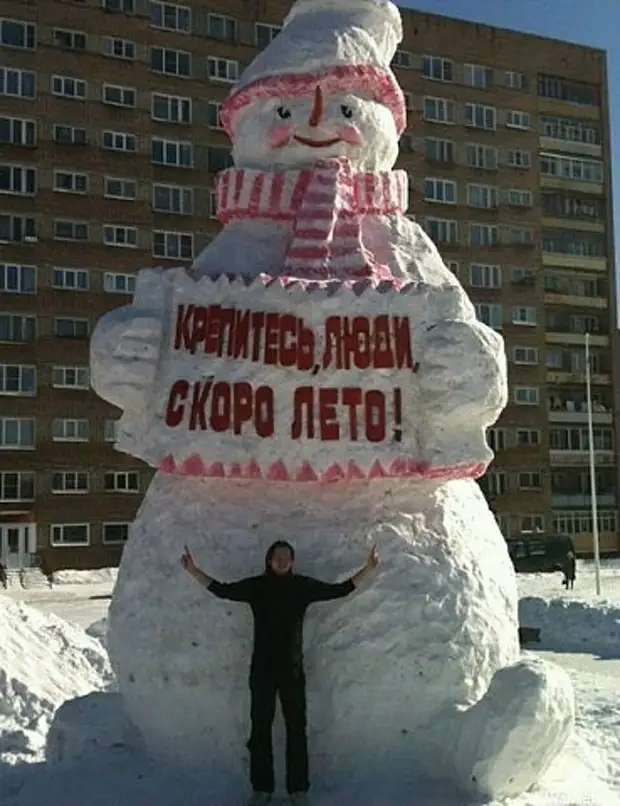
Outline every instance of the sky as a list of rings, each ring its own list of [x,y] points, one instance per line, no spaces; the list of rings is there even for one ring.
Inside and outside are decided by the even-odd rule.
[[[607,51],[608,78],[611,115],[615,224],[616,256],[620,245],[620,47],[618,43],[620,36],[620,0],[592,0],[588,3],[583,0],[396,0],[400,6],[545,36],[603,49]]]

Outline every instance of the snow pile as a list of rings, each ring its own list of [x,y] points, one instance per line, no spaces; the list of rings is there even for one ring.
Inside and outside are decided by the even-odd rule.
[[[94,585],[115,584],[118,572],[118,568],[102,568],[93,570],[62,570],[53,572],[53,585]]]
[[[105,646],[106,644],[107,622],[107,618],[102,618],[89,625],[86,629],[86,634],[94,638],[99,641]]]
[[[561,652],[590,652],[609,658],[620,658],[620,607],[610,602],[603,602],[597,605],[578,600],[557,598],[549,600],[538,597],[528,596],[519,600],[519,620],[521,625],[541,628],[541,639],[540,648]]]
[[[3,596],[0,600],[0,744],[3,760],[13,762],[23,759],[38,759],[42,757],[46,734],[55,711],[63,702],[95,690],[103,690],[113,682],[113,676],[105,650],[97,640],[88,636],[81,630],[53,616]]]

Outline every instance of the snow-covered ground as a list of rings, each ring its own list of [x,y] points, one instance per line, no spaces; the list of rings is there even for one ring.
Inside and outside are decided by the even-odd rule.
[[[52,588],[6,590],[0,606],[0,804],[6,806],[164,806],[179,800],[181,789],[183,806],[233,806],[245,793],[232,792],[223,784],[178,777],[174,770],[164,770],[123,747],[97,746],[89,731],[89,718],[100,732],[102,720],[109,730],[122,732],[110,667],[102,641],[115,572],[65,572]],[[514,800],[510,806],[615,806],[620,802],[620,561],[603,562],[601,598],[596,596],[593,563],[579,562],[576,589],[567,592],[561,585],[560,575],[520,575],[521,624],[541,627],[541,643],[526,650],[544,655],[567,669],[575,685],[577,700],[577,730],[567,749],[547,775],[540,790]],[[315,806],[410,806],[466,806],[435,789],[395,792],[385,801],[386,786],[381,782],[382,798],[369,792],[316,793]],[[90,716],[80,722],[85,735],[76,732],[70,707],[64,729],[47,734],[55,712],[67,699],[90,709]],[[74,700],[91,691],[108,691],[103,700]],[[43,764],[46,746],[55,763]],[[102,702],[110,713],[101,715]]]

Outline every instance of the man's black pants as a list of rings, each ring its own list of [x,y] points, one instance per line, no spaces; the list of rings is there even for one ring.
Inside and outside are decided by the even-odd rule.
[[[251,701],[251,736],[248,744],[251,756],[250,769],[251,784],[254,791],[271,793],[275,790],[272,732],[277,696],[279,695],[286,731],[286,787],[288,793],[309,791],[308,757],[306,727],[306,701],[305,678],[302,670],[271,671],[267,673],[262,671],[252,673],[250,679]]]

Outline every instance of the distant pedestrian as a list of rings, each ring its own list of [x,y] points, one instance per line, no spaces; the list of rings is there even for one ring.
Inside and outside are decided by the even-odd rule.
[[[568,589],[573,589],[576,576],[576,561],[575,554],[570,550],[566,555],[563,565],[563,572],[564,576],[562,584]]]

